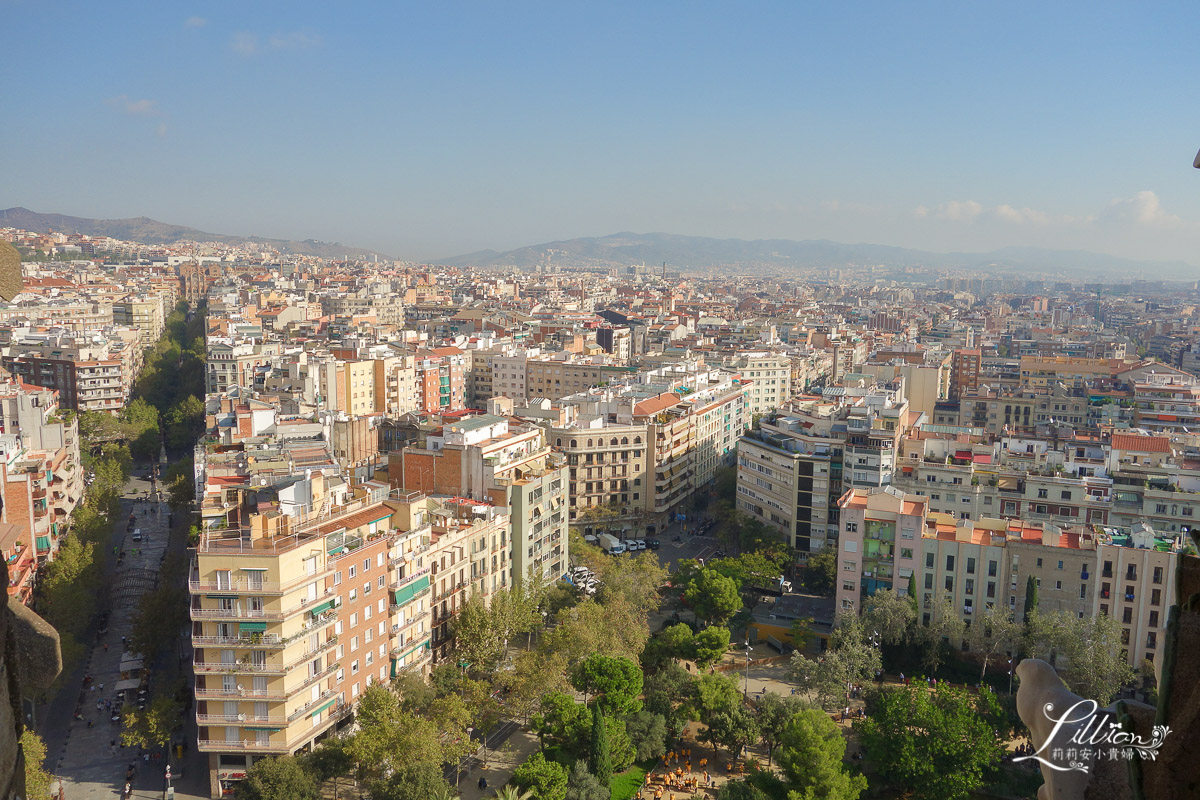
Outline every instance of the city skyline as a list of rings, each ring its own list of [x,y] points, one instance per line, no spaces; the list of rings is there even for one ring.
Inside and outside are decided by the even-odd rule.
[[[92,217],[146,216],[228,234],[337,241],[420,261],[628,230],[730,238],[830,239],[946,251],[985,251],[1012,245],[1088,250],[1129,258],[1190,261],[1200,241],[1200,198],[1189,162],[1196,149],[1198,113],[1183,103],[1177,76],[1195,72],[1194,32],[1183,7],[1064,6],[1005,14],[989,9],[892,8],[869,4],[850,10],[762,6],[737,16],[715,5],[562,9],[552,6],[412,8],[375,12],[265,3],[251,9],[42,6],[14,3],[11,109],[43,95],[56,101],[12,116],[5,138],[23,157],[8,167],[0,204]]]

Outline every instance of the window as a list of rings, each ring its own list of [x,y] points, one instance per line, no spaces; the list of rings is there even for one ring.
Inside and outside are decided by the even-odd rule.
[[[357,589],[350,589],[348,600],[353,603],[357,598]]]
[[[855,591],[855,583],[852,581],[844,581],[841,588],[845,591]]]
[[[1161,598],[1161,590],[1157,589],[1153,589],[1151,596],[1151,604],[1156,606],[1160,604]]]
[[[843,571],[853,572],[857,571],[857,561],[844,560],[843,563]]]
[[[1152,582],[1155,584],[1162,584],[1163,571],[1162,567],[1154,567],[1153,570]]]
[[[1071,491],[1067,490],[1063,490],[1061,493],[1061,499],[1064,500],[1068,500],[1068,501],[1072,499],[1072,495]]]
[[[947,555],[945,561],[945,571],[953,571],[955,562],[954,556],[950,555]]]
[[[847,532],[857,532],[858,528],[857,523],[847,522],[845,528]]]
[[[953,585],[954,579],[950,576],[946,576],[944,582],[945,587],[946,591],[953,592]]]
[[[967,560],[967,574],[975,575],[975,558],[969,557]]]
[[[967,594],[973,594],[974,590],[974,579],[965,579],[964,592]]]
[[[901,548],[901,558],[906,559],[912,559],[913,555],[913,550],[910,548]]]
[[[1062,588],[1062,584],[1061,580],[1057,581],[1055,586],[1056,590],[1061,590]]]
[[[1087,590],[1086,584],[1081,584],[1080,589],[1080,599],[1086,599],[1086,588]]]
[[[931,552],[926,554],[926,569],[933,569],[934,567],[935,554]]]
[[[351,675],[359,673],[359,660],[354,660],[351,664]]]
[[[1040,499],[1044,499],[1048,498],[1048,490],[1044,488],[1039,488],[1037,491],[1037,497]]]
[[[1040,569],[1043,565],[1043,560],[1040,556],[1036,561],[1036,566]]]
[[[930,573],[925,573],[924,588],[932,590],[933,584],[934,576]]]
[[[356,566],[351,565],[348,570],[348,574],[350,578],[355,578],[357,573]]]
[[[342,571],[338,571],[334,573],[333,580],[334,585],[339,585],[342,581]]]
[[[370,580],[363,585],[363,593],[364,597],[371,594],[372,586]]]
[[[989,560],[988,573],[988,577],[996,577],[997,573],[997,562],[994,560]]]

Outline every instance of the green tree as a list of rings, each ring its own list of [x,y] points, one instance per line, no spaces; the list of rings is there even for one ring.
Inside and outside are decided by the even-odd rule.
[[[499,685],[506,691],[505,704],[509,712],[527,722],[540,706],[541,699],[547,691],[564,691],[571,687],[566,677],[566,658],[560,654],[531,651],[518,652],[514,659],[512,669],[502,671],[498,677]]]
[[[474,593],[469,597],[451,623],[451,629],[454,639],[454,650],[457,658],[470,664],[477,673],[488,674],[496,670],[505,646],[502,630],[497,629],[494,618],[480,593]]]
[[[704,619],[707,623],[721,625],[728,621],[743,605],[738,583],[734,580],[710,569],[703,569],[698,576],[687,585],[683,597],[699,618]]]
[[[288,755],[282,755],[277,757],[265,758],[255,763],[247,770],[245,778],[236,785],[235,796],[238,800],[319,800],[320,794],[314,778],[303,767],[299,759]]]
[[[1056,667],[1060,676],[1073,692],[1106,706],[1118,692],[1134,680],[1136,674],[1128,662],[1122,644],[1122,625],[1114,618],[1105,614],[1081,618],[1064,610],[1043,614],[1034,611],[1030,617],[1028,645],[1031,654],[1042,657]]]
[[[837,553],[835,547],[826,547],[810,555],[803,572],[802,580],[809,592],[823,596],[831,596],[834,592],[836,586],[837,572]]]
[[[604,714],[598,703],[592,710],[592,722],[589,748],[588,769],[605,786],[610,786],[613,772],[613,764],[609,747],[608,730]]]
[[[550,692],[542,697],[540,710],[532,716],[531,724],[543,746],[549,743],[557,746],[570,753],[581,753],[588,728],[587,708],[576,702],[573,697],[562,692]]]
[[[693,676],[676,663],[671,662],[658,671],[647,676],[644,681],[644,705],[646,710],[663,716],[670,736],[677,737],[681,734],[691,713],[691,701],[695,694]]]
[[[760,697],[755,708],[758,719],[761,738],[768,751],[768,765],[770,765],[775,749],[782,740],[783,734],[790,720],[799,712],[807,708],[807,704],[801,698],[794,696],[783,696],[769,692]]]
[[[916,644],[922,649],[922,664],[931,673],[937,670],[943,659],[962,640],[965,630],[965,624],[950,596],[946,594],[939,594],[930,600],[930,619],[927,624],[916,626],[914,639]]]
[[[389,688],[377,684],[369,687],[361,694],[356,713],[358,731],[347,740],[346,749],[361,773],[369,777],[380,778],[418,763],[438,764],[454,760],[458,752],[448,753],[439,725],[401,708],[399,697]]]
[[[523,790],[516,786],[510,783],[496,790],[494,794],[495,800],[535,800],[532,791],[527,789]]]
[[[577,663],[593,653],[603,653],[614,656],[622,656],[636,661],[644,649],[649,636],[645,615],[638,612],[623,597],[609,597],[604,604],[591,599],[583,601],[562,613],[556,626],[542,637],[541,648],[548,653],[562,653],[570,665]]]
[[[1038,605],[1038,587],[1036,578],[1033,575],[1029,575],[1026,584],[1026,590],[1023,607],[1023,620],[1027,625],[1030,621],[1031,615],[1037,611]]]
[[[730,633],[727,628],[714,626],[703,628],[693,639],[692,646],[694,661],[703,668],[718,662],[729,649],[730,639]]]
[[[773,797],[746,779],[730,780],[721,785],[716,794],[717,800],[774,800]]]
[[[966,631],[966,641],[971,652],[981,659],[980,684],[984,681],[988,664],[991,659],[1002,654],[1016,651],[1020,644],[1023,631],[1023,627],[1005,607],[993,604],[981,609]]]
[[[625,729],[630,741],[634,748],[636,761],[657,758],[666,752],[667,734],[665,718],[661,714],[643,710],[630,715],[625,722]]]
[[[599,778],[589,772],[583,761],[577,761],[570,771],[564,800],[610,800],[611,791],[607,785],[603,784]]]
[[[807,800],[856,800],[868,786],[865,776],[849,774],[843,763],[846,742],[838,726],[823,711],[808,709],[794,713],[783,730],[778,755],[780,765],[795,796]]]
[[[910,640],[912,627],[917,623],[913,605],[907,597],[900,596],[893,589],[884,589],[876,592],[865,601],[862,614],[864,627],[869,634],[878,633],[883,643],[890,645],[901,645]]]
[[[152,700],[143,711],[132,708],[124,712],[123,723],[122,740],[125,745],[131,747],[140,747],[148,750],[158,747],[165,747],[169,744],[172,731],[183,722],[181,705],[170,695],[159,695]]]
[[[424,762],[409,765],[372,785],[370,791],[370,800],[433,800],[440,797],[450,799],[453,795],[452,788],[443,777],[443,771],[440,765]]]
[[[712,746],[719,745],[727,749],[731,756],[737,756],[741,749],[749,745],[759,737],[760,733],[757,720],[753,712],[740,704],[732,708],[709,715],[707,719],[707,729],[702,735]]]
[[[621,716],[640,710],[643,675],[637,664],[628,658],[607,656],[599,653],[593,653],[573,668],[571,674],[572,685],[586,696],[594,695],[598,703],[606,713]]]
[[[46,757],[46,749],[44,741],[32,730],[26,729],[21,734],[20,741],[25,761],[25,775],[26,797],[30,800],[51,800],[50,790],[54,778],[43,767]]]
[[[169,645],[178,640],[182,628],[187,624],[189,607],[187,590],[173,581],[165,581],[158,588],[143,595],[139,600],[138,609],[133,618],[130,639],[130,651],[152,659],[164,645]]]
[[[331,736],[322,741],[304,760],[304,766],[318,782],[333,780],[333,794],[334,800],[338,799],[338,780],[352,771],[355,766],[353,758],[348,749],[346,738],[339,736]]]
[[[1003,751],[989,721],[997,716],[999,704],[994,694],[985,686],[976,696],[941,682],[933,693],[922,686],[886,688],[868,701],[868,717],[855,723],[864,747],[884,779],[893,786],[907,790],[914,800],[961,800],[982,786],[985,777],[999,760]]]
[[[641,662],[646,669],[653,670],[674,659],[690,658],[693,654],[693,632],[690,626],[684,623],[677,623],[666,628],[650,638],[645,647],[642,654]]]
[[[742,694],[735,679],[722,674],[700,675],[693,684],[693,696],[691,704],[697,718],[707,729],[700,735],[715,749],[717,745],[727,746],[733,740],[738,729],[745,721],[739,712],[743,709],[742,702]]]
[[[568,777],[567,769],[557,762],[549,761],[539,750],[515,769],[511,781],[519,789],[529,791],[535,800],[565,800]]]
[[[829,649],[818,658],[811,658],[798,651],[793,654],[789,667],[792,678],[807,690],[813,692],[818,703],[828,711],[844,707],[848,700],[847,685],[867,683],[882,666],[880,651],[868,639],[861,620],[852,614],[840,618],[831,636]]]

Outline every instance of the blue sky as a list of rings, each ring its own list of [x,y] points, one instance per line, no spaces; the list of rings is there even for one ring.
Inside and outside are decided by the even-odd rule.
[[[0,0],[6,31],[0,204],[100,218],[144,215],[222,233],[336,240],[416,259],[627,230],[748,238],[823,238],[949,250],[1025,245],[1088,249],[1133,257],[1200,261],[1200,172],[1189,165],[1200,144],[1200,29],[1193,4],[1073,3],[548,3],[160,2],[139,4]]]

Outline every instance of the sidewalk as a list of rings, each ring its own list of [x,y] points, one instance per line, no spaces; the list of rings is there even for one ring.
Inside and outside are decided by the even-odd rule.
[[[496,751],[489,751],[487,770],[476,767],[463,775],[461,786],[461,799],[466,800],[481,800],[493,798],[496,790],[505,784],[511,777],[516,767],[526,760],[539,749],[539,742],[536,736],[522,729],[518,729],[508,738],[506,746]],[[487,778],[488,788],[481,790],[477,783],[481,775]]]

